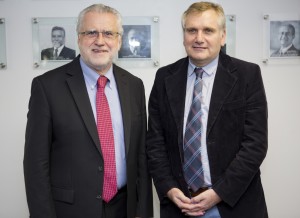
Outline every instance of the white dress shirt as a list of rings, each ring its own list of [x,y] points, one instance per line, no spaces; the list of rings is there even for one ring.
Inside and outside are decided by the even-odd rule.
[[[55,56],[55,50],[57,49],[58,50],[57,54],[57,58],[59,56],[61,52],[64,47],[64,45],[61,46],[57,48],[54,48],[53,52],[53,56]]]
[[[108,79],[105,89],[105,94],[107,98],[110,109],[114,137],[115,151],[116,168],[117,174],[117,185],[119,189],[126,185],[127,181],[126,170],[126,157],[125,150],[124,133],[122,113],[116,82],[113,73],[112,66],[105,75]],[[80,57],[80,62],[84,77],[91,105],[94,115],[95,120],[97,123],[96,101],[97,85],[97,81],[99,77],[98,73],[86,65]]]

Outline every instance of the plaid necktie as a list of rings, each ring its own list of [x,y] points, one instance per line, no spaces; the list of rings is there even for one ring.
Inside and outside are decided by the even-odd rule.
[[[183,146],[184,154],[184,165],[183,167],[186,181],[190,188],[194,191],[198,190],[199,188],[203,187],[204,181],[203,169],[201,159],[201,103],[202,81],[202,77],[204,70],[201,68],[195,68],[196,79],[195,81],[193,95],[193,99],[188,116],[187,121],[184,138],[184,148]]]
[[[107,99],[104,92],[105,86],[106,86],[107,78],[101,75],[98,80],[98,87],[96,97],[97,122],[97,126],[101,147],[102,153],[104,160],[104,173],[103,196],[103,200],[108,203],[114,196],[117,192],[116,168],[115,157],[114,139],[110,111]]]

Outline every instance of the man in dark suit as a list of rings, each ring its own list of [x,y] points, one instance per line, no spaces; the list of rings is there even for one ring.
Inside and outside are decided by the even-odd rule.
[[[52,48],[43,49],[41,53],[41,60],[69,60],[74,59],[76,55],[75,50],[69,48],[65,46],[65,29],[62,27],[55,26],[52,28],[51,35],[51,39],[53,46]]]
[[[121,45],[122,25],[120,13],[113,8],[100,4],[88,6],[79,15],[77,27],[80,55],[71,62],[63,66],[46,73],[33,79],[26,132],[24,163],[24,170],[27,200],[31,218],[114,218],[153,217],[151,178],[147,170],[147,160],[145,150],[146,126],[146,114],[144,86],[142,81],[125,70],[112,63],[113,58],[117,53]],[[102,81],[108,81],[104,86]],[[103,113],[107,115],[100,118]]]
[[[193,216],[204,218],[267,218],[268,214],[261,181],[259,168],[266,154],[267,148],[267,103],[260,70],[258,65],[230,57],[219,50],[225,43],[226,32],[224,11],[220,5],[207,2],[199,2],[191,5],[183,14],[182,21],[185,48],[188,56],[158,70],[149,100],[149,125],[146,142],[149,167],[160,201],[160,210],[162,218],[175,218]]]
[[[281,46],[278,50],[271,54],[271,57],[283,57],[300,56],[300,50],[299,50],[294,46],[293,41],[295,37],[295,27],[291,24],[285,24],[281,26],[280,27],[278,31],[278,36],[280,43]]]

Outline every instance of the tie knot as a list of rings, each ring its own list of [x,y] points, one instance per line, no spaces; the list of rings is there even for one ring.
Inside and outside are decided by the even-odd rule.
[[[195,68],[194,72],[195,72],[197,78],[201,78],[201,80],[204,72],[205,71],[201,68]]]
[[[97,83],[98,85],[98,87],[104,88],[106,85],[108,79],[104,76],[100,76],[98,79]]]

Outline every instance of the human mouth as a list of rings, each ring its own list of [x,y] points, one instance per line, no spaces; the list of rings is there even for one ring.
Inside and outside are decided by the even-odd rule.
[[[95,53],[106,53],[109,51],[102,49],[93,49],[91,50]]]
[[[199,46],[193,46],[192,48],[195,50],[200,50],[198,51],[202,50],[205,50],[206,48],[207,47]]]

